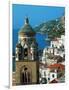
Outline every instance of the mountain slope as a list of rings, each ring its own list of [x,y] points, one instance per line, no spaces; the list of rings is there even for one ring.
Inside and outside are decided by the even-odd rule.
[[[48,36],[51,40],[52,39],[56,37],[60,37],[61,35],[65,33],[65,17],[63,16],[59,18],[58,19],[49,21],[45,23],[43,23],[38,26],[34,28],[35,31],[43,34],[48,34]]]

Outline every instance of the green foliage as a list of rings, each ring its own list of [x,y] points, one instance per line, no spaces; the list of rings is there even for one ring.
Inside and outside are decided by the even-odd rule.
[[[54,39],[55,37],[59,37],[63,34],[65,34],[65,29],[64,25],[65,27],[64,22],[64,17],[62,21],[62,18],[63,17],[59,18],[56,20],[52,20],[45,23],[40,24],[40,25],[35,28],[35,31],[38,32],[45,34],[48,34],[48,36],[50,39]]]

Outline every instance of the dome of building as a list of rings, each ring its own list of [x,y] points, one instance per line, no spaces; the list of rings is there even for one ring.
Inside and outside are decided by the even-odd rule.
[[[19,34],[22,35],[30,35],[31,36],[35,35],[35,32],[29,24],[29,21],[27,17],[25,20],[25,25],[20,29]]]

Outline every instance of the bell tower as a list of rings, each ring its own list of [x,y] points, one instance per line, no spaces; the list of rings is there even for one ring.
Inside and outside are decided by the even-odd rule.
[[[35,38],[35,34],[36,34],[34,30],[32,28],[29,23],[29,19],[27,18],[25,18],[25,23],[23,27],[22,27],[18,33],[18,42],[16,46],[15,53],[16,51],[16,69],[15,74],[16,72],[15,78],[16,76],[15,80],[16,78],[16,85],[32,84],[36,84],[39,83],[39,65],[38,50],[38,45]]]

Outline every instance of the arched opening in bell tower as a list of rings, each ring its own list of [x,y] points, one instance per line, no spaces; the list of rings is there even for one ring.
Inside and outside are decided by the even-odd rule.
[[[31,80],[32,82],[31,78],[32,74],[31,76],[31,69],[29,67],[25,66],[21,69],[21,85],[27,84],[31,84]]]
[[[26,43],[24,46],[24,59],[28,59],[28,47]]]

